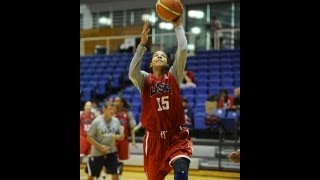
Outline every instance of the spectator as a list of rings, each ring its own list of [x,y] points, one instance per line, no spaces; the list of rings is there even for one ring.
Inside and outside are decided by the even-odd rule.
[[[211,40],[212,50],[214,47],[215,40],[215,35],[218,35],[220,42],[220,49],[222,49],[223,41],[222,34],[221,32],[217,33],[216,32],[217,30],[221,30],[222,29],[222,25],[220,21],[221,20],[218,20],[216,16],[212,16],[211,19],[209,26],[209,28],[211,32]]]
[[[240,87],[238,87],[234,89],[234,103],[232,107],[234,107],[231,109],[239,110],[240,112]]]
[[[217,106],[218,102],[218,95],[209,95],[207,99],[206,98],[205,106],[206,114],[210,115],[213,114],[214,110],[217,109],[218,105]]]
[[[231,109],[232,108],[234,103],[232,102],[234,102],[232,97],[228,95],[228,91],[225,89],[224,89],[220,90],[220,92],[218,102],[218,108],[229,109]]]
[[[189,71],[186,67],[185,70],[183,74],[183,80],[181,84],[181,88],[187,88],[189,87],[196,88],[195,79],[194,73],[190,70]]]

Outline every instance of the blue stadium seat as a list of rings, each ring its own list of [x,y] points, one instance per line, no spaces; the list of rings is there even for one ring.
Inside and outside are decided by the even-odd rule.
[[[187,98],[189,103],[192,103],[190,102],[194,103],[195,101],[195,97],[197,97],[193,94],[184,94],[186,95],[182,95],[186,98]]]
[[[204,117],[205,119],[205,113],[203,112],[195,112],[194,119],[195,117],[194,121],[195,125],[194,123],[194,128],[197,129],[205,129],[207,128],[205,124]]]
[[[204,94],[207,95],[208,93],[207,86],[199,86],[201,87],[197,87],[195,90],[195,94],[200,95],[200,94]]]
[[[129,94],[123,94],[122,96],[127,102],[131,102],[131,95]]]
[[[106,82],[102,81],[100,81],[97,83],[97,87],[96,91],[98,95],[104,95],[106,92]]]
[[[220,66],[218,65],[211,65],[207,66],[209,67],[209,72],[220,72]]]
[[[222,86],[225,87],[234,86],[234,82],[233,78],[226,78],[228,79],[223,79],[221,83]]]
[[[216,87],[220,87],[221,83],[220,77],[219,79],[210,79],[208,83],[208,87],[212,87],[212,86]]]
[[[234,78],[236,79],[240,79],[240,71],[236,71],[235,73],[234,71]]]
[[[234,84],[236,87],[240,87],[240,78],[236,78],[235,80],[234,78]]]
[[[220,67],[222,72],[225,72],[232,71],[232,66],[230,65],[223,65],[221,66]]]
[[[221,74],[221,78],[224,79],[229,79],[233,78],[233,72],[231,71],[225,71],[227,72],[222,72]]]
[[[203,103],[204,104],[208,96],[208,94],[198,94],[197,93],[196,98],[195,100],[197,104],[199,104]]]
[[[233,63],[232,68],[234,72],[236,71],[240,71],[240,64],[234,64]]]
[[[191,94],[194,94],[195,90],[195,88],[183,88],[182,90],[181,88],[182,94],[183,96]]]

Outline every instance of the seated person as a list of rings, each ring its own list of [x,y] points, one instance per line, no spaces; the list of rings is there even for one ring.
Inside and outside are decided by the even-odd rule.
[[[183,74],[183,80],[181,86],[181,88],[187,88],[189,87],[196,88],[195,79],[194,73],[186,68],[185,69],[185,70]]]
[[[206,100],[205,104],[205,108],[206,114],[210,114],[209,115],[213,114],[214,110],[217,109],[218,97],[217,95],[209,95]]]
[[[232,109],[239,110],[240,112],[240,87],[238,87],[234,89],[234,103],[232,107]]]
[[[225,89],[221,89],[220,92],[218,100],[218,108],[223,109],[232,109],[234,102],[233,98],[232,97],[228,95],[228,91]]]

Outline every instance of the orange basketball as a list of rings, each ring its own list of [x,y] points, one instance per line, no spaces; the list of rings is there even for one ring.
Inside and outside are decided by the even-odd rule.
[[[180,0],[158,0],[156,4],[156,11],[159,17],[164,20],[170,22],[176,19],[182,14],[182,10],[183,8],[182,4]]]

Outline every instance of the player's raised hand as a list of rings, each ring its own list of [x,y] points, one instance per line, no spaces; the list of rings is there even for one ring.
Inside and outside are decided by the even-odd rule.
[[[141,36],[140,45],[145,46],[148,41],[148,34],[150,30],[149,24],[148,21],[145,21],[141,34]]]
[[[177,27],[177,26],[181,26],[182,24],[182,18],[180,15],[178,18],[173,21],[172,22],[173,25]]]

